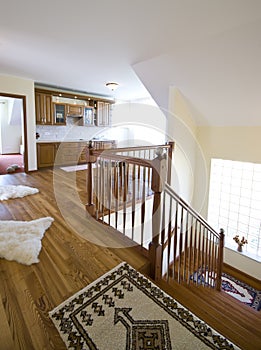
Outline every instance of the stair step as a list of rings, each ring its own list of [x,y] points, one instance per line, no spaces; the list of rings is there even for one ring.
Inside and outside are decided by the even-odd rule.
[[[257,311],[233,298],[223,291],[219,292],[214,289],[201,286],[179,284],[173,280],[170,285],[164,281],[156,283],[164,290],[197,316],[202,319],[212,327],[219,332],[243,349],[250,350],[257,349],[261,349],[261,314]]]

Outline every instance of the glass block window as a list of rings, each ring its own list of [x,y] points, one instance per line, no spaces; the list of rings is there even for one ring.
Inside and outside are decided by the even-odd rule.
[[[218,159],[211,159],[210,187],[209,194],[208,221],[218,232],[220,228],[224,228],[226,236],[232,238],[236,235],[243,236],[248,240],[248,244],[244,245],[244,250],[259,257],[261,256],[261,164]]]

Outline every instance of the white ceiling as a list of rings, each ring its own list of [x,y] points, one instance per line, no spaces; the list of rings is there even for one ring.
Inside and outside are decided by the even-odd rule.
[[[33,0],[9,0],[1,3],[0,20],[0,73],[28,78],[37,82],[105,95],[110,94],[104,84],[109,81],[116,81],[121,85],[114,95],[116,99],[129,100],[144,98],[151,95],[161,107],[167,108],[169,86],[176,86],[190,107],[193,117],[198,124],[226,125],[261,125],[261,0],[255,0],[117,0],[76,0],[72,1],[56,0],[37,1]]]

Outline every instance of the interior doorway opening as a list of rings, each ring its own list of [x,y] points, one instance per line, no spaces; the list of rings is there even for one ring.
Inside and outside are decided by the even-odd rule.
[[[26,103],[25,96],[3,93],[0,92],[0,175],[9,174],[14,174],[18,172],[28,172],[26,125]]]
[[[23,154],[15,153],[13,154],[0,154],[0,175],[11,174],[22,172],[24,172],[24,159]]]

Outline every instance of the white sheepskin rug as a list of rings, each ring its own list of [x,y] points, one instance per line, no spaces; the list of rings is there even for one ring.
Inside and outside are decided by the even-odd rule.
[[[6,200],[12,198],[20,198],[25,196],[34,194],[39,192],[40,191],[36,188],[20,185],[8,185],[4,186],[0,186],[0,200]]]
[[[0,258],[4,258],[8,260],[14,260],[18,262],[23,264],[28,265],[39,262],[38,256],[41,250],[41,240],[44,235],[45,231],[50,227],[54,219],[50,217],[42,218],[30,221],[0,221]]]

